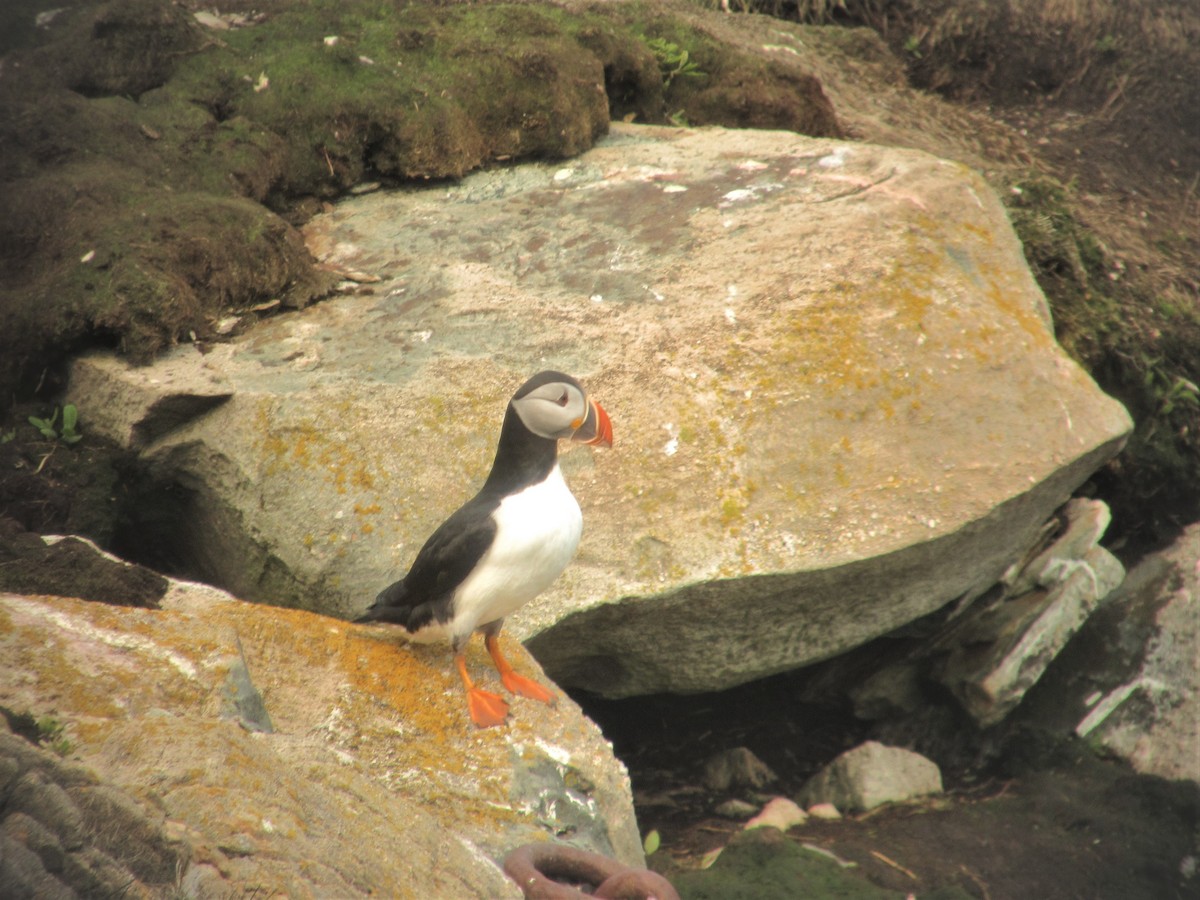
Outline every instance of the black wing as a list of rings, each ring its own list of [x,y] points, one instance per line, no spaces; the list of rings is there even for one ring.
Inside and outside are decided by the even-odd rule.
[[[497,530],[491,514],[499,503],[495,499],[478,496],[457,511],[432,534],[421,549],[407,575],[380,592],[373,604],[356,622],[390,622],[402,625],[412,633],[434,620],[445,622],[453,617],[451,602],[455,591],[468,576],[491,545]]]

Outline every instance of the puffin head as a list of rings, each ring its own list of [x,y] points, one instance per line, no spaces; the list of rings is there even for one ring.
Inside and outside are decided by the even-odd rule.
[[[543,371],[533,376],[518,389],[511,401],[511,405],[527,429],[540,436],[552,439],[568,439],[588,444],[611,447],[613,438],[612,427],[608,415],[598,403],[589,399],[584,389],[577,379],[558,371]]]

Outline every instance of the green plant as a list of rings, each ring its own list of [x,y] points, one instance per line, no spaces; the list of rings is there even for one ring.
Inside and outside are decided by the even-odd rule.
[[[657,59],[663,79],[664,89],[669,88],[673,80],[677,77],[702,77],[704,74],[690,58],[689,51],[672,42],[662,38],[656,38],[646,41],[647,45]]]
[[[1162,361],[1156,361],[1154,365],[1148,369],[1144,378],[1145,384],[1158,399],[1157,413],[1162,416],[1168,416],[1177,409],[1186,408],[1194,411],[1200,408],[1200,387],[1190,380],[1176,374],[1164,372]]]
[[[38,743],[46,747],[61,757],[65,757],[73,751],[73,745],[65,736],[65,725],[51,716],[44,716],[35,721],[38,735]]]
[[[1,434],[0,435],[0,444],[5,444],[10,442],[16,437],[16,430],[15,428]]]
[[[661,842],[661,837],[659,832],[655,829],[650,831],[645,837],[643,845],[643,849],[646,856],[651,856],[660,848]]]
[[[905,40],[903,47],[904,51],[917,59],[921,59],[923,55],[920,51],[921,40],[917,35],[912,35]]]
[[[61,408],[62,420],[61,431],[55,428],[60,411],[57,407],[49,420],[30,415],[27,420],[48,440],[61,440],[65,443],[72,445],[80,441],[83,436],[77,431],[78,411],[74,405],[68,403]]]

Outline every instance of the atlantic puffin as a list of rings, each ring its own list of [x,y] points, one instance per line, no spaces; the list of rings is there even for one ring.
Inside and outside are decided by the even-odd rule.
[[[613,437],[611,422],[603,407],[589,398],[577,378],[557,371],[542,371],[523,383],[508,403],[492,468],[479,492],[435,530],[422,547],[405,577],[382,590],[357,623],[383,622],[401,625],[412,639],[423,643],[448,638],[466,691],[470,716],[479,728],[500,725],[508,714],[508,703],[498,695],[476,687],[466,668],[464,649],[475,630],[484,633],[486,647],[508,691],[553,705],[555,698],[544,686],[515,672],[502,653],[498,638],[504,618],[535,598],[560,575],[576,551],[582,532],[582,511],[562,476],[557,457],[559,439],[611,448]]]

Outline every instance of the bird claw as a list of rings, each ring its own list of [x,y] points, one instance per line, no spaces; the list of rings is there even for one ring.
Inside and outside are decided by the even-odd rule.
[[[468,705],[471,718],[476,725],[481,728],[497,726],[503,724],[508,714],[509,704],[498,695],[478,688],[470,688],[468,692]]]

